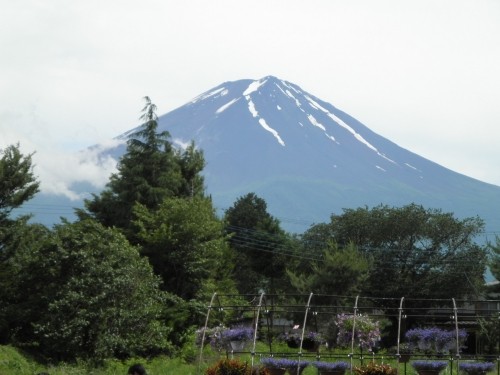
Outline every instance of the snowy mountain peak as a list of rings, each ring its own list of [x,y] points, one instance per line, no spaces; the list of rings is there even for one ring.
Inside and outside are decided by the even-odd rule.
[[[324,147],[332,148],[359,148],[372,153],[379,158],[382,165],[374,163],[372,167],[378,172],[387,171],[388,163],[404,167],[410,162],[406,160],[396,161],[393,157],[387,156],[387,152],[384,148],[388,141],[370,131],[366,127],[329,104],[302,90],[299,86],[272,76],[267,76],[257,80],[243,80],[225,83],[198,96],[189,103],[190,106],[197,105],[204,108],[212,108],[211,116],[223,119],[227,116],[233,116],[236,112],[242,121],[248,122],[248,126],[252,126],[257,128],[282,147],[303,148],[302,144],[296,142],[298,130],[309,139],[321,138],[318,142]],[[205,116],[200,122],[208,121]],[[340,166],[337,162],[336,169]]]
[[[500,210],[499,193],[500,188],[483,183],[451,171],[402,148],[372,131],[354,118],[325,101],[318,98],[297,85],[273,76],[267,76],[257,80],[249,79],[225,82],[199,95],[185,105],[159,117],[159,131],[167,130],[171,134],[173,142],[182,147],[192,141],[203,150],[207,163],[204,173],[207,190],[221,210],[228,207],[240,196],[249,192],[255,192],[267,201],[271,212],[280,217],[299,218],[310,223],[326,220],[331,213],[354,207],[387,204],[394,206],[417,203],[454,212],[460,207],[459,216],[497,217],[491,209]]]

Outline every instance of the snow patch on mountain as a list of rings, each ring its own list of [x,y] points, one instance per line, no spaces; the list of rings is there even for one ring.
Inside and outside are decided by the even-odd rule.
[[[194,98],[191,102],[193,104],[199,101],[206,99],[219,93],[221,93],[221,96],[223,96],[227,94],[229,92],[223,87],[220,88],[206,93],[204,93]]]
[[[223,112],[233,104],[237,102],[240,98],[236,98],[234,99],[222,106],[217,109],[215,113],[218,114],[222,113]]]
[[[329,117],[339,125],[344,128],[349,132],[360,142],[375,152],[381,157],[387,160],[392,163],[397,164],[397,163],[383,154],[378,151],[378,149],[367,141],[349,125],[315,101],[308,95],[303,95],[308,101],[310,105],[314,108],[322,111]]]
[[[243,93],[243,96],[247,96],[256,91],[263,85],[267,82],[267,78],[262,80],[254,81],[252,82]]]
[[[304,112],[304,109],[303,111],[302,106],[299,100],[288,90],[286,90],[285,94],[291,98],[294,99],[297,106],[298,107]]]
[[[307,116],[312,125],[313,125],[323,130],[324,131],[326,131],[326,128],[320,123],[310,114],[307,115]]]
[[[276,130],[271,128],[266,122],[265,119],[261,118],[258,120],[262,127],[266,130],[273,134],[273,135],[283,147],[285,144],[283,140],[281,138]]]
[[[246,95],[245,98],[247,100],[248,104],[248,108],[253,117],[258,119],[259,124],[267,131],[269,132],[276,138],[280,145],[285,146],[285,142],[282,139],[277,131],[268,125],[264,118],[260,117],[257,110],[256,110],[254,102],[251,99],[250,95]]]
[[[255,105],[251,99],[250,96],[246,96],[245,99],[246,99],[248,103],[248,107],[250,112],[254,118],[257,117],[258,117],[258,112],[255,107]]]
[[[417,171],[421,172],[422,171],[417,168],[413,166],[408,163],[405,163],[405,165],[412,169],[416,170]]]

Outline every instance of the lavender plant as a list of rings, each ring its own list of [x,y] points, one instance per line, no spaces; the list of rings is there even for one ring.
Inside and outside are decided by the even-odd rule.
[[[495,367],[495,365],[493,362],[473,363],[475,362],[461,362],[463,363],[459,363],[459,370],[463,373],[467,374],[468,375],[484,375],[488,372],[492,371]]]
[[[284,358],[265,357],[261,359],[261,363],[264,367],[271,368],[291,369],[291,370],[300,368],[304,368],[308,366],[309,362],[305,361],[301,361]]]
[[[342,361],[334,362],[318,361],[317,361],[310,363],[315,367],[321,372],[329,372],[340,371],[344,371],[349,368],[349,363]]]
[[[412,349],[418,349],[422,351],[433,351],[437,353],[444,353],[453,350],[456,346],[456,340],[457,332],[454,330],[445,330],[435,327],[428,328],[417,328],[408,330],[405,335],[406,340]],[[458,330],[459,348],[463,348],[467,337],[467,332],[462,329]]]
[[[447,361],[428,361],[422,360],[424,361],[413,361],[411,364],[412,366],[417,372],[422,371],[427,371],[438,372],[438,373],[443,370],[447,367],[448,363]]]
[[[336,325],[338,329],[337,340],[337,344],[344,347],[350,346],[353,339],[353,326],[354,328],[354,343],[364,349],[370,349],[376,346],[377,342],[380,341],[380,333],[379,322],[371,320],[371,318],[366,315],[338,314],[336,321]]]

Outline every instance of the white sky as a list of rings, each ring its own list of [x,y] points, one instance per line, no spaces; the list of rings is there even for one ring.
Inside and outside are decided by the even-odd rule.
[[[103,184],[108,172],[92,168],[91,163],[75,165],[71,152],[119,135],[137,125],[143,95],[151,96],[161,115],[184,104],[201,93],[225,81],[274,75],[297,84],[305,90],[345,111],[379,134],[412,151],[453,170],[500,186],[500,0],[256,0],[250,1],[228,0],[149,0],[131,1],[91,0],[79,1],[57,0],[0,0],[0,148],[20,141],[23,152],[36,152],[37,173],[46,191],[63,191],[74,179],[87,179]]]

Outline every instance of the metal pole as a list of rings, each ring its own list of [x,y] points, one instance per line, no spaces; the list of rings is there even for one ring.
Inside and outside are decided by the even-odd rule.
[[[306,307],[303,323],[302,330],[301,340],[299,350],[299,361],[302,355],[302,348],[305,331],[307,321],[308,313],[310,309],[310,304],[313,294],[314,293],[310,293]]]
[[[252,350],[251,355],[251,364],[253,370],[255,353],[258,324],[260,316],[260,312],[264,295],[264,293],[261,293],[259,300],[258,306],[257,313],[254,326],[254,333]]]
[[[203,357],[203,352],[205,339],[205,335],[208,323],[210,312],[212,308],[214,300],[217,294],[218,293],[214,293],[212,297],[209,305],[207,311],[205,323],[203,331],[200,349],[200,352],[198,364],[198,375],[200,372],[200,368]]]
[[[397,346],[397,350],[396,354],[398,362],[399,364],[401,356],[400,353],[400,345],[401,329],[401,325],[402,313],[403,309],[402,309],[404,298],[403,296],[400,301],[400,305],[398,315],[398,327]]]
[[[353,367],[353,363],[354,347],[355,331],[356,321],[356,317],[358,309],[358,302],[359,296],[356,296],[354,308],[353,321],[352,333],[351,344],[351,352],[349,355],[351,359],[350,370],[350,371],[352,375]]]

